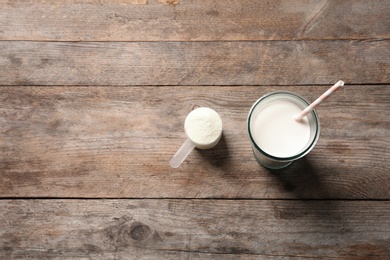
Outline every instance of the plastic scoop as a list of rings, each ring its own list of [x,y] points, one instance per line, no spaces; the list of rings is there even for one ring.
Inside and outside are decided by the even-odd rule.
[[[210,108],[204,107],[200,107],[190,112],[185,119],[184,128],[187,138],[183,145],[179,149],[170,161],[171,167],[176,168],[180,166],[180,165],[195,147],[199,149],[208,149],[212,148],[217,145],[222,135],[222,121],[218,113],[214,110]]]

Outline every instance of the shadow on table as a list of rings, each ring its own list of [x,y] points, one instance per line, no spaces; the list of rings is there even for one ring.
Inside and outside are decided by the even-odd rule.
[[[310,162],[310,156],[306,156],[283,169],[277,170],[268,170],[273,177],[275,178],[285,191],[292,193],[296,197],[300,199],[299,201],[307,206],[310,211],[319,219],[328,221],[329,220],[340,222],[343,220],[342,211],[339,206],[339,202],[337,196],[337,187],[327,184],[325,177],[327,171],[319,168]]]
[[[198,150],[197,148],[198,153],[209,163],[214,166],[220,168],[224,168],[229,167],[231,155],[229,149],[224,133],[222,133],[222,135],[221,139],[218,144],[214,147],[210,149],[204,150]]]
[[[311,163],[307,156],[295,162],[289,166],[283,169],[275,170],[268,170],[273,177],[276,178],[286,191],[291,192],[295,194],[297,198],[302,198],[319,199],[329,198],[331,191],[329,191],[323,182],[320,169],[318,169],[314,166]]]

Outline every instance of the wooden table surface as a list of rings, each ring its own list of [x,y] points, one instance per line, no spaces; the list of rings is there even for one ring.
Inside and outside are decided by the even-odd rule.
[[[386,0],[325,1],[313,0],[276,1],[242,0],[121,0],[50,0],[0,1],[0,259],[313,259],[390,259],[390,2]],[[312,152],[286,169],[272,172],[259,165],[254,159],[246,129],[246,117],[253,102],[267,92],[281,90],[293,91],[312,101],[338,80],[345,80],[346,86],[317,108],[321,124],[321,137]],[[169,161],[185,139],[183,124],[186,116],[194,107],[209,106],[220,114],[224,125],[222,141],[212,150],[194,150],[178,169],[170,168]]]

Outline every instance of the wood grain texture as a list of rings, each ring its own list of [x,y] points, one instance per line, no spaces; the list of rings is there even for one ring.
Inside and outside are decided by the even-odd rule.
[[[0,1],[0,40],[72,41],[228,41],[326,39],[347,39],[390,38],[390,3],[386,0],[355,0],[351,1],[323,0],[284,0],[271,2],[264,0],[245,0],[235,1],[221,0],[207,1],[199,0],[165,1],[149,0],[81,1],[75,0],[37,1],[30,0],[26,1]],[[169,2],[178,4],[160,4]]]
[[[173,42],[93,43],[20,42],[4,41],[0,43],[0,67],[0,85],[6,85],[126,85],[295,85],[330,84],[340,79],[350,84],[387,84],[390,80],[390,40],[367,40],[365,41],[287,41],[255,42]]]
[[[0,0],[0,259],[311,259],[390,259],[390,18],[390,0],[239,0],[84,0],[32,0],[16,1]],[[265,93],[278,90],[294,91],[312,101],[340,78],[347,85],[317,109],[321,124],[321,136],[315,148],[305,157],[284,170],[270,171],[258,165],[253,156],[246,130],[246,117],[252,103]],[[169,161],[185,139],[183,123],[188,112],[199,106],[213,107],[222,117],[224,128],[222,141],[212,150],[194,150],[178,170],[169,167]]]
[[[253,102],[268,91],[289,90],[302,95],[312,101],[330,86],[315,86],[258,87],[254,86],[210,87],[84,87],[1,87],[0,96],[0,197],[36,197],[147,198],[332,198],[359,199],[390,199],[390,150],[390,89],[389,85],[363,86],[347,85],[318,108],[321,124],[321,135],[316,147],[309,155],[285,170],[273,174],[257,164],[253,157],[246,129],[246,116]],[[216,148],[203,151],[195,150],[178,170],[169,166],[170,159],[185,139],[183,124],[186,115],[196,106],[207,106],[213,108],[221,115],[224,125],[223,139]]]
[[[275,200],[267,201],[227,200],[18,200],[1,200],[0,205],[0,257],[4,259],[44,259],[48,258],[75,259],[85,258],[92,259],[255,259],[290,259],[296,257],[302,259],[330,259],[334,258],[349,259],[390,259],[390,225],[390,206],[388,201],[283,201]]]

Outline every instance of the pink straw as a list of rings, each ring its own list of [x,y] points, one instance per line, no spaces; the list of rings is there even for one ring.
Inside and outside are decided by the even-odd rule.
[[[298,115],[297,114],[294,118],[297,122],[301,120],[312,110],[320,104],[326,99],[333,93],[342,86],[344,86],[344,82],[341,80],[340,80],[335,84],[318,98],[307,107]]]

